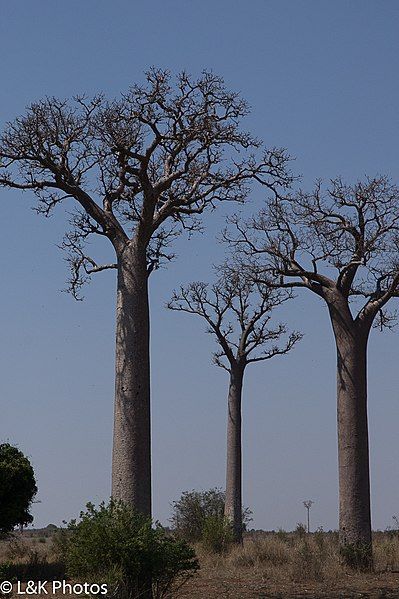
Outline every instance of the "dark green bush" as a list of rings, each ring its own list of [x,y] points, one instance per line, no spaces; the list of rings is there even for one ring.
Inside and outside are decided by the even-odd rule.
[[[126,597],[154,597],[159,598],[169,596],[172,590],[189,579],[199,567],[194,550],[183,541],[168,535],[160,525],[153,526],[151,520],[133,510],[125,504],[111,500],[108,505],[103,503],[96,509],[93,504],[87,504],[86,511],[80,514],[80,521],[72,520],[56,542],[67,565],[67,572],[71,577],[99,584],[104,583],[108,585],[108,596]]]
[[[37,491],[36,483],[33,469],[29,461],[21,451],[7,443],[0,444],[0,536],[6,535],[13,530],[16,525],[26,525],[32,522],[33,518],[29,511],[33,499]]]

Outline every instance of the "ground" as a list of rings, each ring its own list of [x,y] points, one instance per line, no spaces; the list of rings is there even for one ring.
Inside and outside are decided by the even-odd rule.
[[[277,584],[272,581],[268,581],[260,576],[238,576],[212,575],[202,572],[193,580],[187,583],[176,595],[179,599],[239,599],[243,598],[256,599],[399,599],[399,574],[388,574],[368,576],[349,576],[334,583],[329,582],[295,583],[290,582]]]
[[[282,531],[275,533],[259,532],[246,535],[243,546],[232,549],[223,555],[211,553],[198,544],[195,548],[202,567],[197,575],[174,592],[173,597],[180,599],[337,599],[399,599],[399,535],[397,531],[378,532],[374,534],[374,551],[375,571],[371,573],[352,572],[343,567],[339,557],[336,533],[319,532],[309,535],[302,533],[286,533]],[[34,572],[40,580],[63,577],[62,568],[57,561],[57,554],[54,547],[54,529],[44,529],[40,531],[17,533],[13,539],[0,542],[0,563],[11,562],[20,566],[27,577],[31,577]],[[67,595],[72,599],[79,596]],[[56,595],[57,599],[66,596]]]

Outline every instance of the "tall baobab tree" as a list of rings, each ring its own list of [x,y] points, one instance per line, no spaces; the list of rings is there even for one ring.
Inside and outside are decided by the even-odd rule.
[[[101,95],[90,100],[79,96],[70,101],[48,98],[31,105],[25,115],[8,124],[0,140],[0,185],[10,189],[34,191],[38,199],[37,210],[47,216],[61,203],[75,210],[71,218],[72,230],[66,234],[63,245],[67,252],[71,268],[70,291],[78,298],[82,284],[94,273],[111,268],[117,270],[116,329],[116,381],[114,427],[112,493],[115,498],[129,503],[143,513],[151,514],[150,385],[148,277],[163,262],[173,258],[167,248],[182,229],[194,230],[199,227],[198,216],[222,201],[245,201],[250,181],[256,179],[272,188],[288,183],[285,152],[277,149],[263,151],[258,141],[240,129],[240,122],[249,109],[239,96],[226,90],[222,79],[208,72],[195,80],[183,72],[174,81],[166,71],[150,70],[143,86],[135,85],[117,101],[107,101]],[[100,264],[86,250],[86,241],[93,236],[109,239],[116,257],[107,264]],[[254,153],[262,155],[258,162]]]
[[[174,294],[168,305],[170,309],[198,315],[204,319],[208,325],[208,332],[213,334],[219,346],[219,350],[213,355],[214,364],[228,371],[229,379],[227,426],[227,450],[225,516],[231,523],[235,542],[242,543],[242,418],[241,413],[243,380],[246,367],[250,364],[267,360],[279,355],[288,353],[302,335],[295,332],[287,335],[286,326],[282,324],[272,325],[272,311],[288,299],[290,294],[283,291],[269,288],[266,284],[251,282],[241,271],[225,266],[220,268],[217,282],[211,286],[201,282],[194,282]]]
[[[236,234],[227,234],[232,241],[242,248],[245,256],[252,256],[255,280],[262,280],[263,276],[274,276],[274,287],[281,289],[306,289],[324,301],[327,306],[337,349],[337,403],[339,494],[339,525],[341,550],[348,564],[366,568],[372,567],[368,426],[367,415],[367,377],[366,358],[369,335],[372,326],[389,327],[394,316],[387,311],[388,302],[399,295],[399,189],[387,177],[379,176],[348,185],[340,179],[332,180],[327,189],[319,182],[312,193],[301,192],[280,200],[271,199],[264,210],[246,227],[238,218],[234,219]]]

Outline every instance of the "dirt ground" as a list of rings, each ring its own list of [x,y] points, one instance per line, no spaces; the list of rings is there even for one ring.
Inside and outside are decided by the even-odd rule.
[[[223,576],[208,576],[203,572],[182,587],[176,596],[180,599],[251,599],[366,599],[399,599],[399,574],[392,574],[386,573],[377,575],[359,576],[348,576],[346,580],[341,580],[335,584],[323,582],[297,583],[290,582],[277,584],[272,581],[254,577],[240,576],[227,578]]]
[[[176,599],[399,599],[399,574],[390,574],[367,576],[362,580],[357,577],[353,579],[349,577],[345,582],[341,581],[335,585],[314,582],[309,584],[297,583],[290,583],[277,585],[261,578],[234,577],[230,578],[213,576],[208,577],[203,572],[185,585],[172,596]],[[46,596],[53,599],[81,599],[82,595],[50,595]],[[18,597],[14,592],[12,599]]]

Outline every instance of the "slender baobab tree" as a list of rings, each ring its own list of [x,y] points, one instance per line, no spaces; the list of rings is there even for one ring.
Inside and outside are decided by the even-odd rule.
[[[215,336],[219,349],[213,356],[214,363],[228,371],[229,379],[227,426],[227,451],[225,517],[231,522],[235,542],[242,543],[242,420],[241,411],[243,382],[245,370],[249,364],[267,360],[275,356],[288,353],[302,335],[295,332],[287,335],[286,326],[282,324],[272,325],[272,311],[288,299],[291,295],[281,290],[272,289],[263,283],[254,283],[244,276],[243,272],[225,266],[218,269],[219,275],[217,282],[211,286],[201,282],[194,282],[174,294],[168,305],[169,309],[200,315],[208,325],[208,331]]]
[[[183,72],[173,81],[167,72],[151,69],[143,86],[135,85],[117,101],[106,101],[101,95],[90,100],[79,96],[70,101],[48,98],[31,105],[25,115],[8,124],[0,140],[0,185],[10,189],[34,191],[38,199],[37,210],[47,216],[62,202],[73,213],[71,219],[72,230],[66,234],[63,244],[71,267],[70,291],[78,298],[83,283],[94,273],[112,268],[117,270],[116,339],[116,377],[112,493],[115,498],[129,503],[144,514],[151,514],[150,386],[148,277],[161,263],[172,259],[167,247],[183,229],[193,230],[199,227],[197,216],[222,201],[245,201],[250,181],[256,179],[271,188],[288,183],[290,178],[286,170],[287,155],[281,150],[261,151],[260,143],[248,134],[240,130],[240,121],[248,112],[247,105],[238,95],[227,91],[222,80],[211,73],[205,73],[196,81]],[[100,264],[85,250],[87,240],[95,236],[109,239],[115,255],[109,264]],[[254,153],[262,156],[257,162]]]
[[[306,500],[302,502],[304,506],[307,511],[307,532],[309,535],[310,531],[310,510],[314,502],[313,500]]]
[[[333,180],[325,190],[320,182],[312,193],[300,192],[285,199],[271,199],[258,216],[245,226],[238,219],[234,219],[236,234],[226,235],[241,247],[246,257],[252,256],[255,280],[262,280],[265,275],[274,277],[274,287],[281,289],[307,289],[326,302],[336,344],[337,356],[337,400],[339,491],[339,522],[341,551],[348,564],[366,568],[372,567],[368,429],[367,416],[367,381],[366,358],[368,339],[373,324],[382,328],[390,326],[395,315],[387,312],[387,303],[399,294],[399,190],[387,177],[379,176],[348,185],[340,179]]]

